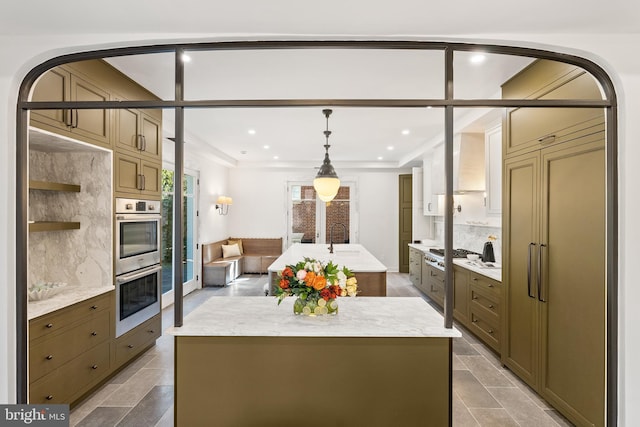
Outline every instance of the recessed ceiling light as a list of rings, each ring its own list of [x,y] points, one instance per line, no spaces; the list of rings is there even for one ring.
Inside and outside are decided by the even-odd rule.
[[[485,61],[486,59],[486,55],[482,53],[476,53],[470,57],[470,62],[474,64],[479,64]]]
[[[246,150],[242,150],[241,153],[242,154],[244,155],[248,153],[247,152]]]
[[[401,131],[402,135],[408,135],[410,134],[410,130],[409,129],[405,129]]]
[[[383,158],[384,157],[380,156],[376,159],[381,160],[383,160]]]
[[[190,56],[186,54],[182,54],[181,58],[184,63],[186,63],[191,62],[191,58]]]
[[[264,145],[263,147],[264,149],[268,149],[271,147],[268,145]]]
[[[257,132],[253,129],[249,129],[248,132],[248,134],[253,135],[257,134],[255,133]]]
[[[389,146],[388,145],[387,150],[391,151],[395,148],[393,146]]]
[[[273,156],[274,161],[275,160],[279,159],[279,156]]]
[[[431,109],[434,107],[431,106],[427,106],[427,109]]]

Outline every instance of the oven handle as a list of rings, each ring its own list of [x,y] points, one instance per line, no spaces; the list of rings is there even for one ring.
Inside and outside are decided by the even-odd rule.
[[[116,277],[116,282],[120,284],[120,283],[124,283],[135,280],[161,270],[163,266],[159,265],[155,265],[157,266],[152,266],[141,270],[126,274],[122,275]]]
[[[163,217],[161,214],[157,214],[116,214],[116,220],[121,221],[127,221],[148,220],[159,220]]]

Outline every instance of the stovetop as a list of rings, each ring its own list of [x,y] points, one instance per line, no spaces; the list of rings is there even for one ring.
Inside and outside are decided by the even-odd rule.
[[[481,255],[479,253],[464,249],[453,249],[452,252],[452,257],[455,258],[466,258],[468,254],[472,254]],[[438,248],[431,248],[430,251],[432,253],[439,256],[444,257],[444,249]]]

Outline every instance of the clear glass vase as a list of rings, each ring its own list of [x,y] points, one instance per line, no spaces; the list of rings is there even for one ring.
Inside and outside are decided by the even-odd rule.
[[[328,315],[336,315],[338,312],[338,306],[337,299],[333,299],[325,300],[321,298],[309,298],[303,299],[299,297],[294,301],[293,310],[294,314],[299,315],[313,316]]]

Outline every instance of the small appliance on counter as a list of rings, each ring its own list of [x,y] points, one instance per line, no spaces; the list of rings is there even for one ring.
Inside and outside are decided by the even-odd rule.
[[[495,262],[495,257],[493,245],[491,241],[487,241],[484,245],[482,256],[482,261],[486,263],[487,262]]]

